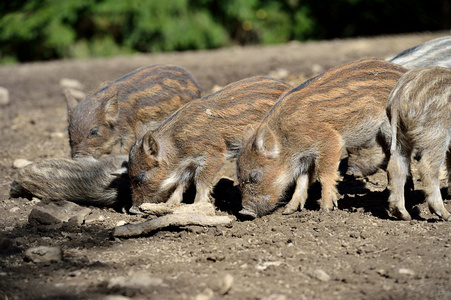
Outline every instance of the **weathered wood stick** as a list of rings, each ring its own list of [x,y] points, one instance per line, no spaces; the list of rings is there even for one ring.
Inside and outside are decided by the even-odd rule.
[[[228,216],[209,216],[196,213],[177,213],[163,216],[159,218],[136,224],[130,224],[119,226],[114,229],[113,236],[118,237],[129,237],[143,235],[147,234],[153,231],[172,226],[180,227],[189,225],[212,226],[230,224],[233,220]]]

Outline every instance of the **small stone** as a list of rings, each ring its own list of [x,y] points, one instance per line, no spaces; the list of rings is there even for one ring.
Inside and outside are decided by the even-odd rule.
[[[218,85],[214,85],[211,90],[211,93],[213,93],[217,92],[223,88],[223,87]]]
[[[163,284],[163,279],[156,277],[154,277],[145,272],[136,272],[127,277],[122,276],[110,279],[108,283],[108,288],[118,287],[127,288],[136,288],[136,289],[149,287],[152,286],[159,286]]]
[[[0,87],[0,106],[2,106],[6,105],[10,103],[9,94],[9,93],[8,89],[4,88],[5,87]]]
[[[34,247],[26,250],[25,253],[25,258],[35,263],[56,262],[58,262],[62,260],[63,254],[61,248],[57,247],[38,246],[40,247]]]
[[[327,273],[320,269],[316,269],[313,273],[313,276],[317,279],[321,281],[326,282],[330,280],[331,279],[329,275]]]
[[[272,294],[269,296],[262,299],[265,300],[285,300],[287,299],[286,295],[280,294]]]
[[[30,224],[35,226],[46,225],[53,225],[68,222],[70,221],[80,225],[82,224],[85,218],[91,211],[91,209],[83,207],[71,202],[67,201],[57,201],[59,202],[41,203],[34,206],[28,218]]]
[[[85,220],[85,224],[89,224],[93,223],[100,222],[104,221],[106,219],[101,215],[100,215],[97,213],[92,213],[87,216],[86,216]]]
[[[14,207],[10,209],[9,212],[14,213],[20,210],[20,208],[18,207]]]
[[[312,68],[312,73],[317,74],[321,73],[325,70],[324,69],[321,65],[317,64],[313,64],[311,70]]]
[[[75,89],[68,89],[68,90],[73,97],[78,100],[81,100],[85,98],[87,94],[82,91]]]
[[[51,134],[50,132],[50,137],[53,138],[65,138],[65,133],[61,132],[52,132]]]
[[[17,159],[15,160],[14,161],[12,167],[15,169],[20,169],[30,164],[32,164],[32,162],[25,159]]]
[[[229,274],[224,274],[226,275],[221,276],[218,278],[216,278],[212,281],[211,281],[209,285],[212,290],[220,294],[220,295],[224,295],[228,293],[230,290],[232,286],[234,280],[233,276]]]
[[[116,227],[125,225],[126,223],[126,221],[122,220],[118,222],[117,221]]]
[[[278,70],[272,71],[267,75],[270,77],[278,79],[283,80],[288,77],[289,73],[289,71],[285,69],[281,68],[276,69]]]
[[[203,292],[195,296],[194,300],[209,300],[213,299],[214,295],[214,293],[211,289],[207,288],[203,291]]]
[[[83,90],[84,87],[83,86],[78,80],[74,79],[62,78],[59,83],[61,87],[68,89],[74,89]]]
[[[415,276],[415,272],[413,270],[405,268],[400,268],[398,271],[398,273],[404,275]]]

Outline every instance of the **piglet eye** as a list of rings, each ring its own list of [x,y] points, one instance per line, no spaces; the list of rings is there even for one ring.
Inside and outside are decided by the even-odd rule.
[[[256,184],[261,182],[263,177],[263,175],[261,171],[259,170],[252,170],[249,174],[249,181],[250,183],[254,183]]]
[[[95,126],[97,127],[92,128],[89,132],[87,137],[89,138],[94,137],[99,135],[99,126]]]

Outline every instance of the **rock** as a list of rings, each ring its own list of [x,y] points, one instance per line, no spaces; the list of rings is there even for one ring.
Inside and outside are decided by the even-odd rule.
[[[321,65],[317,64],[313,64],[311,70],[312,68],[312,73],[314,74],[318,74],[323,72],[324,70],[324,69]]]
[[[87,94],[82,91],[75,89],[68,89],[68,90],[74,98],[78,99],[76,100],[81,100],[85,98]]]
[[[126,221],[122,220],[120,221],[118,221],[116,225],[116,227],[125,225],[126,223]]]
[[[25,159],[17,159],[15,160],[14,161],[12,167],[15,169],[20,169],[30,164],[32,164],[32,162]]]
[[[225,274],[225,275],[220,276],[217,278],[215,278],[209,283],[209,287],[215,292],[221,294],[219,295],[224,295],[228,293],[230,290],[232,286],[234,280],[233,276],[229,274]]]
[[[4,88],[5,87],[0,87],[0,106],[4,106],[10,103],[9,94],[9,93],[8,89]]]
[[[25,258],[35,263],[56,262],[58,262],[62,260],[63,254],[61,248],[57,247],[38,246],[40,247],[38,247],[30,248],[25,251]]]
[[[316,269],[313,273],[313,277],[321,281],[326,282],[330,280],[331,279],[329,275],[324,271],[320,269]]]
[[[223,88],[223,87],[218,85],[214,85],[211,90],[211,93],[213,93],[217,92]]]
[[[84,87],[78,80],[74,79],[62,78],[59,83],[62,88],[70,89],[74,89],[83,90],[84,88]]]
[[[194,300],[209,300],[213,299],[214,295],[214,293],[211,289],[207,288],[203,291],[203,292],[195,296]]]
[[[9,212],[14,213],[19,211],[21,209],[18,207],[14,207],[10,209],[9,208]]]
[[[288,77],[289,73],[289,71],[285,69],[281,68],[276,69],[278,70],[272,71],[267,75],[270,77],[278,79],[283,80]]]
[[[77,223],[75,224],[81,225],[86,217],[91,211],[91,209],[82,207],[74,203],[67,201],[56,201],[58,202],[43,203],[39,203],[34,206],[28,218],[30,224],[35,226],[46,225],[52,225],[59,224],[71,221]]]
[[[128,288],[137,289],[144,288],[152,286],[159,286],[163,284],[163,279],[156,277],[151,276],[149,273],[143,272],[136,272],[127,277],[120,276],[120,277],[111,278],[108,283],[108,288],[118,287],[123,288]]]
[[[415,276],[415,272],[413,270],[405,268],[400,268],[398,271],[399,274],[404,275]]]

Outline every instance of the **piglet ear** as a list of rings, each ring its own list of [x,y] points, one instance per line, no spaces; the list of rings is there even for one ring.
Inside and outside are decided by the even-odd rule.
[[[118,96],[116,92],[111,98],[106,101],[104,108],[105,117],[105,121],[109,124],[114,124],[116,123],[119,116],[119,111]]]
[[[159,144],[158,142],[153,135],[151,131],[148,131],[142,138],[142,148],[147,157],[152,157],[152,155],[155,159],[158,154],[159,150]]]
[[[247,125],[244,130],[243,135],[243,144],[250,138],[253,136],[254,132],[254,130],[251,125]]]
[[[135,126],[135,135],[136,139],[138,139],[143,136],[145,135],[148,130],[147,129],[143,124],[141,121],[138,121]]]
[[[65,91],[66,100],[67,106],[67,110],[69,116],[78,103],[78,101],[72,94],[69,89]]]
[[[263,124],[258,130],[255,142],[255,145],[258,152],[263,155],[267,158],[274,158],[278,156],[280,149],[280,147],[276,137],[267,125],[268,124]]]

